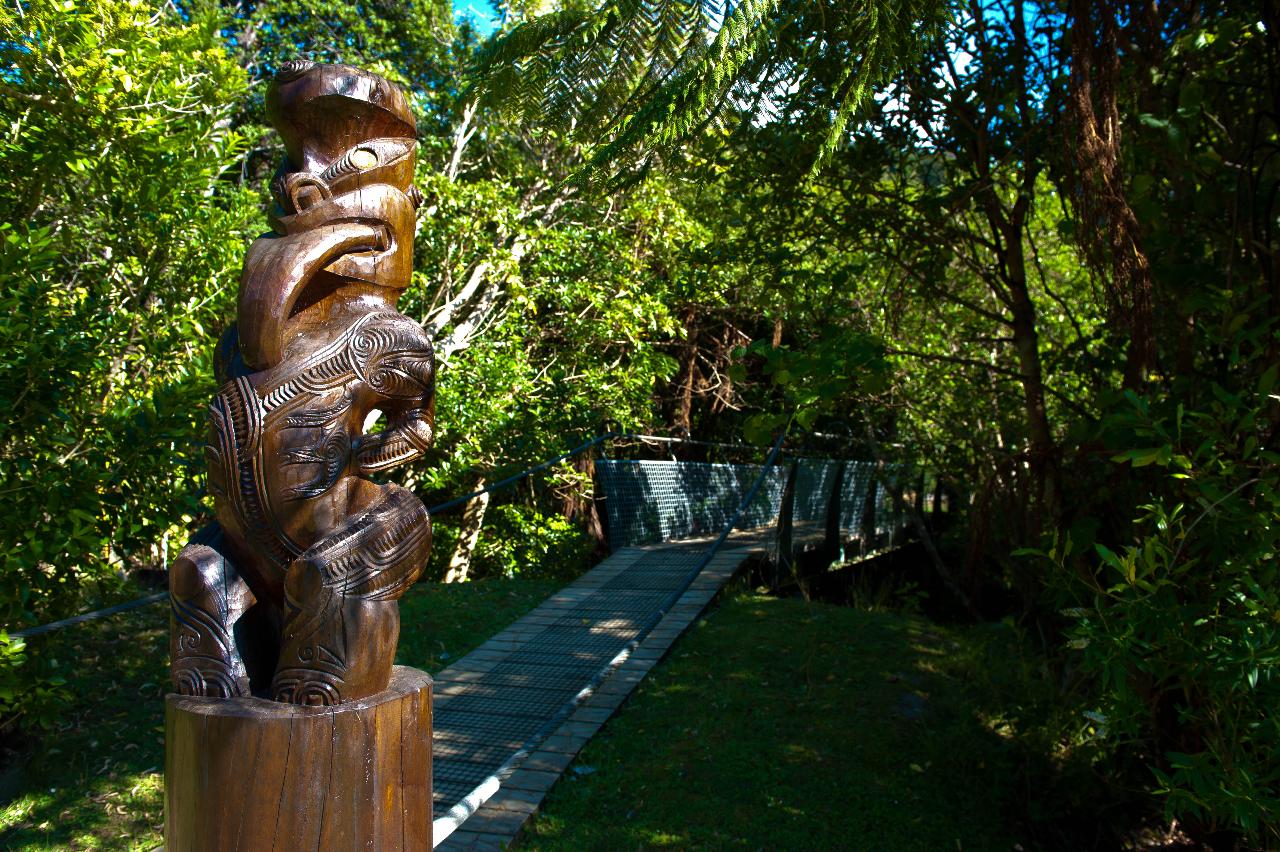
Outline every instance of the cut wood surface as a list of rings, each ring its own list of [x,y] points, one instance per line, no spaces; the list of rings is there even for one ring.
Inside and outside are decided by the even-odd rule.
[[[215,850],[323,850],[327,852],[361,849],[414,850],[431,849],[431,677],[416,669],[396,666],[388,689],[377,695],[331,707],[296,706],[257,698],[223,700],[169,694],[166,705],[166,774],[165,835],[168,852],[211,852]]]

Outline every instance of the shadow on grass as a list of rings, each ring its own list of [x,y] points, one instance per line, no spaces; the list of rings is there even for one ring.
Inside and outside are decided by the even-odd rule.
[[[0,848],[29,850],[96,849],[153,849],[162,842],[164,696],[168,691],[168,609],[162,604],[75,627],[30,642],[29,657],[64,674],[73,700],[49,732],[40,735],[39,742],[16,744],[0,774]],[[562,585],[557,581],[495,579],[448,586],[421,582],[401,600],[401,640],[396,662],[435,672],[451,663],[545,599]]]
[[[32,640],[27,649],[30,658],[64,673],[72,700],[53,728],[15,754],[0,783],[3,807],[0,811],[0,846],[9,849],[152,848],[158,844],[163,794],[163,695],[168,686],[167,609],[161,604]]]
[[[1088,824],[1068,837],[1056,817],[1069,804],[1051,802],[1062,768],[1024,739],[1042,705],[1033,683],[1005,676],[1020,653],[999,628],[946,629],[919,618],[759,597],[739,597],[726,603],[676,646],[670,658],[650,676],[625,708],[578,757],[528,832],[526,843],[536,849],[679,847],[935,849],[1091,848],[1099,841]]]

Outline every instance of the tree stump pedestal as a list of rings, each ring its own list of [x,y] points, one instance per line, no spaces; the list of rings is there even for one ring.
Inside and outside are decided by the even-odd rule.
[[[425,672],[396,665],[388,689],[368,698],[329,707],[294,706],[257,698],[217,699],[169,695],[166,702],[165,837],[167,852],[220,852],[224,850],[381,850],[428,850],[432,848],[431,732],[432,680]]]

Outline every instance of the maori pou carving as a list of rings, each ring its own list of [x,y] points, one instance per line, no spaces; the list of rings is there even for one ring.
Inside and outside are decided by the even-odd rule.
[[[170,568],[172,604],[171,675],[179,694],[216,697],[266,695],[284,703],[329,705],[373,695],[387,688],[399,632],[398,599],[421,574],[429,549],[432,529],[424,504],[404,488],[370,478],[423,454],[433,439],[434,360],[430,341],[419,325],[395,311],[411,275],[415,211],[422,198],[414,184],[416,126],[403,92],[387,81],[357,68],[287,62],[267,90],[267,113],[285,143],[286,155],[272,184],[272,231],[253,242],[245,259],[236,321],[219,342],[215,367],[220,388],[209,409],[208,478],[217,520],[194,537]],[[365,435],[364,426],[380,410],[386,422],[383,431]]]

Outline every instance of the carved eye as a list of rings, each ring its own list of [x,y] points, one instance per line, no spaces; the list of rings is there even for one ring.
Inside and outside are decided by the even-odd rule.
[[[362,147],[349,152],[333,163],[320,175],[321,180],[331,183],[338,181],[342,178],[369,170],[379,165],[380,158],[376,150],[366,147]]]

